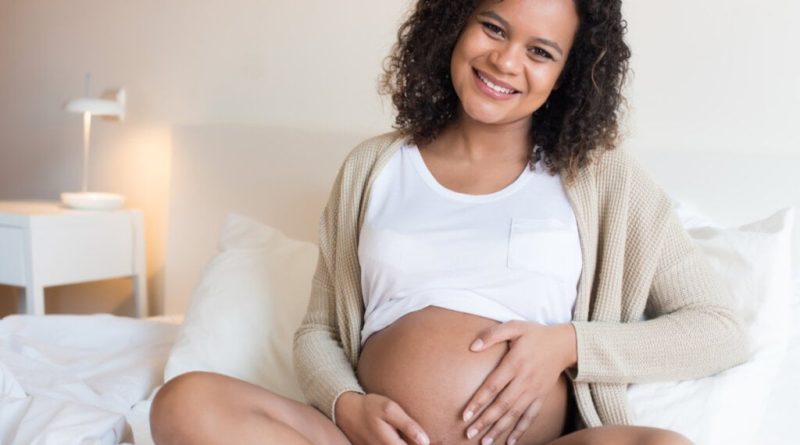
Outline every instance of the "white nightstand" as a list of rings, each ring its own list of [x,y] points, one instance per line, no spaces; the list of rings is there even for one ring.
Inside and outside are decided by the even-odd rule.
[[[20,308],[25,307],[25,313],[41,315],[45,314],[44,301],[44,287],[115,278],[130,277],[133,282],[136,317],[147,317],[147,300],[143,220],[141,210],[125,209],[110,211],[81,211],[66,209],[57,202],[41,201],[0,201],[0,283],[23,288],[24,292],[20,299]]]

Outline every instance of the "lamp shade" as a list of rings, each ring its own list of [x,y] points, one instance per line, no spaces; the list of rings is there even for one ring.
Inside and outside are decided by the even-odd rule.
[[[108,100],[89,98],[82,98],[78,99],[75,99],[69,102],[66,107],[67,111],[78,113],[90,112],[92,115],[107,116],[119,116],[124,112],[120,104]]]
[[[116,94],[116,100],[103,99],[87,97],[75,99],[68,102],[65,107],[66,111],[77,113],[88,113],[94,116],[114,117],[122,120],[125,116],[126,94],[124,89],[120,89]]]

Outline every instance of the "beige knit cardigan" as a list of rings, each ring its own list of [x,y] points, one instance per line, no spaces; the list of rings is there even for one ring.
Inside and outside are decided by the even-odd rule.
[[[628,383],[689,379],[709,375],[745,361],[749,356],[743,323],[733,308],[730,293],[680,225],[667,195],[657,186],[643,168],[622,148],[596,154],[593,164],[582,169],[573,185],[564,186],[577,220],[583,264],[572,321],[577,333],[577,369],[568,369],[583,425],[631,424],[626,392]],[[347,391],[363,392],[354,370],[358,362],[364,311],[357,246],[371,186],[378,173],[405,140],[394,132],[366,140],[350,152],[339,171],[320,221],[319,256],[307,312],[294,337],[294,364],[299,383],[309,403],[334,421],[334,405],[339,395]]]

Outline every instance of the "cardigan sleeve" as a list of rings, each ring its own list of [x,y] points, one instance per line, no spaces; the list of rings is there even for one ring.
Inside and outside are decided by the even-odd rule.
[[[293,361],[298,382],[308,402],[336,423],[334,406],[339,396],[344,392],[352,391],[364,394],[365,392],[358,382],[353,366],[344,350],[337,320],[335,276],[335,257],[337,238],[337,230],[340,211],[344,173],[346,165],[343,165],[336,177],[328,202],[320,219],[319,232],[319,256],[312,282],[311,294],[306,314],[294,336]]]
[[[710,375],[746,361],[750,355],[746,331],[729,290],[712,268],[698,245],[694,243],[680,223],[666,194],[658,188],[639,166],[635,166],[628,185],[643,196],[631,206],[650,207],[648,219],[639,222],[655,233],[653,245],[639,246],[639,250],[649,253],[641,257],[656,261],[652,266],[642,268],[627,256],[622,261],[622,279],[631,279],[630,275],[651,269],[652,279],[646,299],[645,311],[648,319],[626,322],[592,321],[575,321],[578,355],[577,370],[571,368],[567,373],[577,382],[620,383],[635,383],[692,379]]]

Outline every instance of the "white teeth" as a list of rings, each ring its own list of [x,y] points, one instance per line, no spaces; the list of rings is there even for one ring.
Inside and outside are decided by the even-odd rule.
[[[507,89],[494,84],[483,76],[482,76],[480,72],[477,72],[479,78],[488,86],[493,90],[499,93],[506,94],[512,94],[516,91],[515,90]]]

